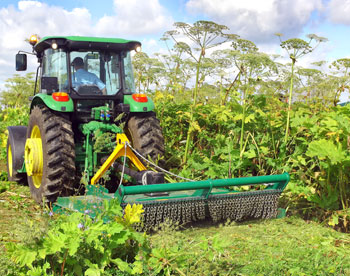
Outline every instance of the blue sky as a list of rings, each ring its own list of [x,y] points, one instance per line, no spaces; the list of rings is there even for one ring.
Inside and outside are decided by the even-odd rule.
[[[350,24],[350,0],[211,0],[46,0],[17,1],[11,0],[0,0],[0,47],[0,88],[6,79],[14,75],[14,56],[18,50],[30,50],[30,46],[23,40],[35,32],[41,36],[50,35],[80,35],[118,37],[140,40],[143,44],[143,50],[150,55],[155,52],[165,51],[164,44],[159,40],[164,32],[173,28],[173,23],[179,21],[193,23],[198,20],[210,20],[229,27],[231,33],[237,34],[256,43],[260,50],[270,54],[276,53],[283,54],[279,46],[279,40],[274,34],[278,32],[284,34],[283,39],[294,37],[305,38],[305,34],[312,33],[326,37],[329,41],[318,47],[316,51],[305,57],[298,64],[306,67],[314,61],[324,60],[331,61],[339,58],[350,57],[350,40],[349,36]]]

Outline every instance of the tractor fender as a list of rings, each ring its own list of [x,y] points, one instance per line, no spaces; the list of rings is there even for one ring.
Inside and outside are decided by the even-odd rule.
[[[130,112],[146,112],[153,111],[155,108],[154,102],[148,96],[147,98],[147,102],[138,102],[133,99],[132,95],[124,95],[124,102],[122,103],[129,105],[130,109]]]
[[[27,127],[25,126],[10,126],[6,129],[8,129],[8,141],[11,146],[12,154],[12,166],[14,171],[17,171],[22,169],[24,160],[24,152],[26,140]]]
[[[73,112],[74,110],[74,105],[73,100],[69,97],[69,101],[57,101],[53,99],[52,95],[44,94],[40,93],[35,95],[32,99],[31,105],[31,109],[35,106],[42,104],[43,104],[49,108],[49,109],[60,112]]]

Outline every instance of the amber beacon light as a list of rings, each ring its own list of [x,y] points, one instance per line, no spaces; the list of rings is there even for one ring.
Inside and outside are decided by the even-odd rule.
[[[38,36],[36,35],[31,35],[29,39],[29,43],[33,46],[38,42]]]

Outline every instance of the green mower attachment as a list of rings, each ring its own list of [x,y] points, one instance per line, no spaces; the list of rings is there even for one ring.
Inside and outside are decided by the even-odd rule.
[[[264,219],[277,217],[279,211],[277,207],[279,197],[289,181],[290,178],[288,173],[277,175],[249,177],[191,182],[129,186],[120,185],[117,191],[113,194],[109,193],[103,187],[88,185],[86,196],[59,198],[55,205],[55,209],[69,209],[82,212],[86,210],[92,210],[92,215],[97,206],[101,205],[103,200],[117,198],[123,208],[128,204],[142,204],[144,209],[143,220],[143,229],[149,229],[158,225],[162,222],[168,220],[182,224],[202,220],[209,217],[215,222],[227,219],[235,221],[241,221],[247,219],[255,219],[260,218]],[[244,190],[248,186],[250,190]]]

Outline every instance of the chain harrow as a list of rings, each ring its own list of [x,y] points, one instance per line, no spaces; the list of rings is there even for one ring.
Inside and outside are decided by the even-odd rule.
[[[205,204],[204,200],[190,200],[186,201],[180,200],[176,200],[178,201],[163,202],[147,204],[144,204],[144,214],[143,221],[144,227],[148,229],[158,225],[164,221],[169,220],[175,223],[184,224],[194,221],[201,220],[205,219]]]
[[[211,196],[208,200],[209,213],[214,222],[226,219],[230,219],[234,221],[240,221],[251,218],[259,218],[263,219],[272,218],[277,216],[277,211],[278,199],[282,191],[278,190],[272,191],[258,191],[246,192],[240,193],[236,195],[215,196]]]
[[[147,230],[156,227],[163,222],[168,220],[175,223],[184,224],[205,219],[208,214],[214,222],[229,219],[236,221],[241,221],[246,219],[259,218],[263,219],[272,218],[277,216],[277,209],[278,199],[282,191],[280,190],[274,190],[270,191],[257,191],[237,193],[236,195],[212,195],[207,200],[201,199],[174,200],[162,201],[155,201],[143,204],[144,211],[142,223],[136,227],[140,230]]]
[[[205,201],[200,199],[201,200],[180,200],[164,201],[158,202],[154,201],[151,203],[142,203],[144,211],[142,221],[142,223],[136,227],[139,230],[146,230],[154,228],[160,224],[165,221],[172,221],[173,223],[186,224],[193,221],[204,220],[206,216],[205,207],[206,206]]]

